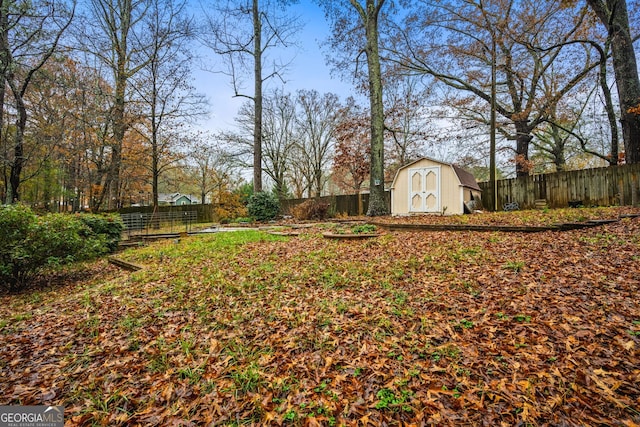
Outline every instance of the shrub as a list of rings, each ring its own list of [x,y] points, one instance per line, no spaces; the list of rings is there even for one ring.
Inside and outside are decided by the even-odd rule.
[[[0,229],[7,230],[7,237],[0,249],[0,287],[4,287],[10,291],[16,291],[22,288],[35,276],[45,268],[58,266],[76,261],[91,259],[114,250],[117,246],[123,225],[114,217],[100,217],[96,215],[81,215],[49,214],[38,217],[27,207],[19,205],[0,206]]]
[[[251,195],[249,198],[247,208],[249,215],[259,221],[265,221],[274,219],[280,213],[280,206],[278,198],[271,193],[265,192],[262,192]]]
[[[355,234],[369,234],[374,233],[377,231],[377,227],[375,225],[371,224],[360,224],[362,225],[357,225],[352,227],[351,231]]]
[[[244,183],[244,184],[235,190],[234,189],[234,194],[236,194],[239,198],[241,203],[246,206],[248,203],[250,198],[253,194],[253,185],[250,183]]]
[[[124,226],[119,216],[117,215],[106,215],[82,214],[79,217],[82,222],[89,227],[94,235],[104,241],[104,243],[108,252],[113,252],[117,250],[121,237]]]
[[[243,217],[247,215],[247,208],[242,204],[240,195],[236,193],[232,193],[224,191],[219,194],[219,204],[214,209],[216,217],[221,223],[227,223],[231,220],[238,217]]]
[[[310,199],[296,206],[291,209],[291,213],[293,217],[299,220],[323,220],[327,218],[329,210],[330,204],[325,202]]]
[[[0,206],[0,228],[4,235],[3,241],[0,247],[0,284],[7,284],[11,287],[11,278],[16,275],[20,258],[22,256],[23,244],[31,233],[35,225],[37,218],[35,214],[27,207],[20,205],[10,205],[6,206]]]

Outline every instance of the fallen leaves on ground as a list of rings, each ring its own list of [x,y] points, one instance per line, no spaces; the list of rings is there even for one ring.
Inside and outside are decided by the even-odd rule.
[[[582,222],[592,220],[602,220],[615,219],[622,215],[638,214],[638,209],[631,207],[596,207],[592,208],[577,208],[526,210],[511,212],[482,212],[466,215],[423,215],[419,214],[399,217],[388,216],[374,219],[376,222],[385,223],[420,224],[493,225],[524,226],[550,226],[568,222]]]
[[[121,254],[123,258],[147,266],[142,272],[121,273],[101,262],[92,267],[106,271],[95,278],[59,288],[1,297],[0,313],[0,404],[64,404],[66,425],[466,425],[509,426],[604,425],[635,426],[640,424],[640,218],[625,218],[618,222],[584,230],[527,234],[494,232],[397,232],[364,241],[329,241],[313,228],[297,237],[274,236],[255,231],[198,236],[162,242]]]

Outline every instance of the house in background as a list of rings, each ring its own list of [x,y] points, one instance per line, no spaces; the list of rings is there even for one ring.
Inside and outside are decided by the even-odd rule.
[[[177,206],[184,205],[198,204],[200,203],[198,199],[191,195],[184,195],[180,193],[159,193],[158,196],[158,203],[160,206],[173,205]]]
[[[464,214],[474,200],[478,208],[481,206],[481,190],[472,174],[457,166],[429,158],[424,157],[402,167],[397,171],[391,187],[391,215],[405,215],[425,213],[454,214]]]

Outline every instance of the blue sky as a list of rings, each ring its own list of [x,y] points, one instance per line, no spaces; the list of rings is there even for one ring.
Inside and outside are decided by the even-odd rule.
[[[329,26],[320,7],[309,1],[302,1],[289,9],[291,14],[300,16],[304,23],[302,30],[298,35],[300,48],[297,52],[293,51],[287,53],[287,58],[295,56],[286,76],[287,80],[285,91],[293,93],[300,89],[314,89],[321,93],[331,92],[335,93],[342,99],[354,94],[354,89],[350,82],[342,82],[337,76],[332,78],[330,68],[325,63],[324,54],[319,45],[326,39],[330,31]],[[233,128],[237,110],[246,98],[234,98],[229,77],[221,74],[214,74],[210,72],[195,70],[195,85],[197,90],[206,95],[210,102],[211,117],[201,123],[201,128],[213,131]],[[206,49],[202,53],[209,57],[215,56],[210,50]],[[267,88],[273,88],[275,84],[271,83]]]

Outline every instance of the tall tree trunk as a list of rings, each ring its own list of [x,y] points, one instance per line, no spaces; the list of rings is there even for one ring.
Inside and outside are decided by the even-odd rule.
[[[116,84],[116,88],[114,110],[114,127],[110,173],[111,200],[108,202],[111,207],[119,207],[120,181],[120,174],[122,163],[122,149],[126,130],[125,115],[125,93],[127,80],[125,72],[124,61],[124,57],[119,66],[119,73]],[[115,197],[115,206],[110,205]]]
[[[640,105],[640,79],[638,75],[636,58],[631,36],[627,9],[625,0],[587,0],[587,2],[596,13],[608,32],[610,38],[614,72],[621,110],[621,119],[626,162],[632,164],[640,163],[640,114],[637,113],[637,109]]]
[[[253,181],[254,193],[262,192],[262,114],[263,106],[262,83],[262,42],[261,38],[262,32],[259,4],[259,0],[253,0],[253,15],[254,37],[254,87],[254,110],[253,161]]]
[[[21,174],[26,162],[24,154],[24,133],[26,128],[27,118],[27,112],[23,97],[23,92],[13,84],[13,73],[10,71],[8,78],[9,83],[14,96],[17,115],[14,148],[14,158],[10,168],[10,190],[11,198],[10,203],[14,203],[20,200],[19,188],[21,181]]]
[[[528,121],[513,121],[516,129],[516,177],[528,176],[531,169],[531,165],[529,161],[529,155],[528,157],[530,143],[533,138],[531,134],[531,129],[527,122]]]
[[[369,83],[369,94],[371,113],[371,153],[370,176],[370,195],[367,216],[373,216],[385,215],[389,213],[385,200],[384,183],[384,114],[381,71],[379,48],[378,17],[385,0],[379,0],[377,5],[374,0],[366,0],[366,10],[361,12],[363,22],[365,26],[367,43],[366,48]],[[355,0],[351,0],[353,5]]]
[[[0,141],[5,145],[7,135],[5,135],[3,131],[4,127],[4,110],[6,90],[6,75],[9,70],[9,53],[10,55],[8,44],[8,17],[7,15],[4,1],[0,0],[0,69],[2,73],[0,77]],[[5,182],[5,203],[12,203],[12,197],[9,183],[10,179],[5,172],[4,176]]]
[[[206,179],[206,173],[203,172],[201,178],[201,184],[202,182],[201,191],[201,203],[202,205],[206,204],[206,186],[207,188]]]
[[[553,158],[553,162],[556,168],[556,171],[559,172],[565,171],[566,167],[565,141],[562,136],[559,128],[553,122],[551,125],[552,130],[551,135],[553,146],[551,152]]]
[[[158,192],[159,178],[159,157],[158,128],[156,110],[157,97],[156,80],[155,78],[152,84],[154,85],[152,96],[151,109],[151,124],[152,130],[151,134],[152,156],[152,163],[151,167],[152,177],[152,187],[153,205],[158,207],[159,190]]]
[[[322,172],[320,169],[316,169],[314,176],[314,178],[315,184],[314,182],[315,190],[315,195],[316,199],[321,197],[322,183]]]
[[[16,139],[14,143],[13,161],[10,168],[9,182],[10,186],[9,192],[10,196],[9,203],[15,203],[20,200],[19,187],[21,180],[21,174],[25,164],[24,151],[24,142],[23,131],[19,127],[16,131]],[[17,121],[20,122],[21,118]],[[22,113],[18,114],[22,116]]]
[[[154,206],[158,206],[159,193],[158,189],[159,181],[158,158],[157,136],[153,136],[154,141],[152,145],[152,192],[153,202],[152,200]]]
[[[118,14],[120,22],[111,14],[107,20],[107,24],[113,28],[110,34],[113,52],[116,60],[112,71],[114,75],[115,86],[114,103],[112,108],[113,138],[110,145],[111,151],[111,158],[103,188],[100,197],[100,201],[104,202],[105,197],[110,196],[106,203],[111,208],[120,206],[120,177],[122,162],[122,153],[123,143],[127,127],[125,120],[126,100],[126,88],[130,72],[127,68],[129,60],[128,43],[128,37],[131,30],[132,4],[129,0],[117,1]],[[97,208],[102,207],[100,203]]]
[[[607,41],[604,49],[597,45],[596,46],[600,54],[599,75],[599,79],[600,87],[602,91],[605,103],[605,109],[609,123],[611,139],[610,144],[610,154],[608,161],[610,166],[616,165],[618,164],[619,142],[618,127],[611,93],[607,79],[607,53],[610,47],[611,40],[610,37]]]

